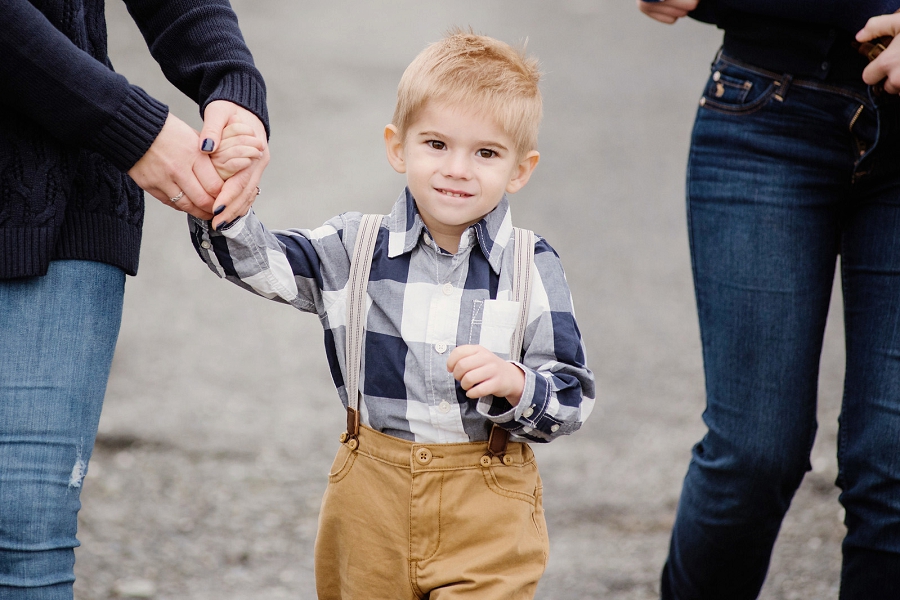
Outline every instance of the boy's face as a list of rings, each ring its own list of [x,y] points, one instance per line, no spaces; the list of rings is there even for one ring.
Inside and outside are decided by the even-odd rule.
[[[537,151],[531,151],[524,157],[519,157],[512,138],[485,112],[462,106],[430,102],[420,112],[402,140],[393,124],[385,128],[385,140],[389,162],[398,172],[407,174],[407,182],[423,221],[439,246],[454,253],[457,249],[460,237],[467,227],[477,222],[499,204],[505,192],[514,193],[526,184],[539,159]]]

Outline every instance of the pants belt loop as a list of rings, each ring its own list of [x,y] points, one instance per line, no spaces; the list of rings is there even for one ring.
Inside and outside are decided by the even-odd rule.
[[[775,92],[774,97],[777,101],[782,102],[784,101],[787,95],[788,90],[792,81],[792,76],[789,74],[784,74],[781,80],[773,83],[778,88]]]

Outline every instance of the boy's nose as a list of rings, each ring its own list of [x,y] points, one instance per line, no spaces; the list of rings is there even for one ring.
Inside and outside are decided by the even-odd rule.
[[[446,158],[443,165],[443,175],[450,178],[457,179],[468,179],[471,175],[471,162],[466,154],[461,152],[450,152]]]

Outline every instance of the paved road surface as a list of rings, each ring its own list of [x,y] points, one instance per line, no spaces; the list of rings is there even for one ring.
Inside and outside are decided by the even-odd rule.
[[[380,132],[391,116],[397,80],[415,54],[454,24],[514,42],[521,40],[543,61],[546,115],[540,140],[541,163],[529,186],[511,200],[517,222],[546,236],[563,257],[599,390],[599,407],[581,432],[537,450],[545,483],[552,555],[537,597],[543,600],[586,598],[653,600],[690,446],[702,435],[703,381],[684,220],[683,173],[693,112],[721,35],[712,28],[688,21],[667,28],[641,16],[629,0],[390,2],[236,0],[235,8],[269,88],[273,156],[256,209],[270,226],[315,226],[342,210],[388,211],[404,183],[385,161]],[[215,278],[193,254],[183,217],[151,200],[148,207],[140,275],[127,283],[126,312],[95,453],[85,485],[75,595],[81,600],[123,596],[197,600],[313,598],[312,551],[318,505],[344,417],[329,379],[316,318],[250,295]],[[843,360],[838,303],[827,334],[821,386],[820,431],[809,473],[782,530],[763,599],[836,599],[841,525],[835,487],[835,433]],[[163,79],[120,2],[110,2],[111,56],[118,70],[170,104],[174,112],[199,127],[196,108]]]

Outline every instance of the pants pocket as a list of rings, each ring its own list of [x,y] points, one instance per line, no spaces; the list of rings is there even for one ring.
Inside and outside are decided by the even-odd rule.
[[[539,486],[539,478],[536,463],[532,462],[519,466],[492,466],[482,469],[485,482],[488,488],[496,494],[505,497],[520,500],[533,506],[537,505],[537,494]]]
[[[341,444],[329,472],[329,483],[333,484],[342,480],[350,471],[357,457],[357,453],[353,451],[345,444]]]

